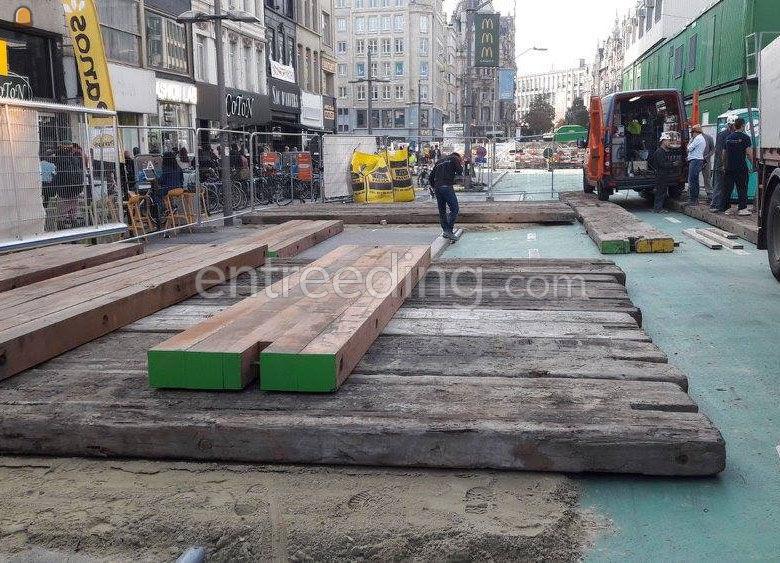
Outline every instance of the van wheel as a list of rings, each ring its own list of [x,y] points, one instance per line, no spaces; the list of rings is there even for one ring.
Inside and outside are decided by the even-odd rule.
[[[612,189],[606,187],[602,182],[597,182],[597,189],[598,199],[601,201],[608,201],[610,196],[612,193]]]
[[[584,193],[590,194],[594,192],[594,187],[588,183],[587,176],[584,170],[583,171],[583,187]]]
[[[776,186],[770,199],[767,211],[767,229],[766,233],[767,251],[770,268],[776,279],[780,282],[780,186]]]

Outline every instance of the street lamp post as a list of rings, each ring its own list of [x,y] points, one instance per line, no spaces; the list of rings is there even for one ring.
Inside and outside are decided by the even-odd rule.
[[[176,18],[179,23],[213,22],[215,34],[217,85],[219,106],[220,148],[221,176],[223,203],[223,222],[226,227],[234,224],[233,219],[232,192],[228,144],[227,124],[226,91],[224,69],[224,57],[222,37],[222,21],[227,20],[239,22],[260,23],[259,19],[247,12],[235,10],[229,10],[223,13],[221,7],[221,0],[214,0],[214,13],[210,14],[194,10],[185,11]]]
[[[389,82],[389,80],[376,78],[374,77],[371,69],[372,63],[372,52],[369,47],[367,55],[367,64],[368,66],[366,74],[367,78],[358,79],[349,81],[350,84],[363,83],[367,83],[367,113],[368,111],[367,120],[368,135],[372,136],[372,130],[371,119],[373,107],[372,101],[373,85],[374,82],[384,83]]]

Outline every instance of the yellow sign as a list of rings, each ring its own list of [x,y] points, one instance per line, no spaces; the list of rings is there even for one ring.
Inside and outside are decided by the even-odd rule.
[[[94,0],[62,0],[66,21],[66,25],[70,32],[86,107],[104,109],[115,109],[109,73],[102,39],[97,10]],[[100,121],[93,118],[92,122]]]
[[[0,75],[7,76],[9,72],[7,42],[0,40]]]

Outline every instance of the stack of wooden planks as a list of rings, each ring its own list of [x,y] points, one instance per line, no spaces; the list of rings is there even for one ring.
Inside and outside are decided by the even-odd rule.
[[[560,199],[572,207],[583,224],[588,234],[596,244],[602,254],[623,254],[632,252],[643,253],[669,253],[674,251],[674,239],[669,235],[658,230],[637,218],[634,214],[613,203],[599,201],[595,196],[579,192],[561,192]]]
[[[0,292],[27,285],[40,281],[139,254],[143,252],[144,246],[139,243],[113,243],[96,245],[66,244],[49,246],[0,256]]]
[[[325,204],[292,206],[284,209],[276,209],[243,215],[242,219],[245,224],[270,224],[295,219],[340,219],[346,224],[438,224],[439,218],[436,205],[432,202],[412,202],[414,203],[365,205],[355,204]],[[576,217],[569,207],[557,201],[545,202],[462,202],[458,219],[458,223],[573,223]]]
[[[342,246],[294,274],[150,350],[148,355],[150,386],[161,388],[217,389],[241,389],[255,377],[258,360],[261,388],[265,390],[321,392],[333,391],[340,386],[425,272],[430,262],[430,247],[410,246],[384,246],[378,247]]]
[[[628,473],[655,475],[712,475],[724,470],[725,448],[722,436],[686,393],[688,382],[627,312],[599,310],[597,298],[591,311],[559,294],[557,308],[545,299],[541,308],[496,308],[510,301],[507,290],[515,276],[538,276],[551,282],[578,274],[595,283],[624,284],[625,274],[608,261],[543,260],[468,262],[468,266],[489,271],[494,300],[461,309],[421,302],[402,306],[336,394],[266,393],[254,385],[234,394],[152,390],[144,383],[147,350],[170,337],[170,330],[188,330],[239,298],[220,298],[217,305],[202,296],[170,308],[51,361],[0,385],[0,452],[8,454],[106,456],[222,461],[296,463]],[[459,286],[445,283],[439,303],[456,300]],[[436,262],[433,267],[454,273],[457,262]]]
[[[743,249],[744,245],[736,240],[738,238],[735,234],[715,228],[694,229],[683,229],[683,234],[705,246],[710,249],[715,250],[726,248],[733,250]]]
[[[667,204],[671,209],[702,221],[720,229],[733,233],[739,237],[754,244],[758,244],[758,236],[757,213],[747,216],[740,216],[735,214],[715,213],[711,211],[708,203],[704,202],[697,205],[690,205],[681,201],[669,200]]]

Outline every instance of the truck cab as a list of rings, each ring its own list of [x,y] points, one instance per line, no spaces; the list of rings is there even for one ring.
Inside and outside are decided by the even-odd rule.
[[[678,90],[644,90],[620,92],[603,96],[592,96],[590,104],[590,118],[585,159],[583,165],[583,188],[586,193],[597,192],[599,199],[605,201],[615,192],[628,189],[635,190],[649,197],[655,186],[655,173],[649,165],[648,161],[658,147],[661,134],[665,132],[673,132],[677,140],[672,148],[672,159],[675,164],[671,194],[679,193],[685,184],[687,171],[686,150],[689,137],[683,97]]]

